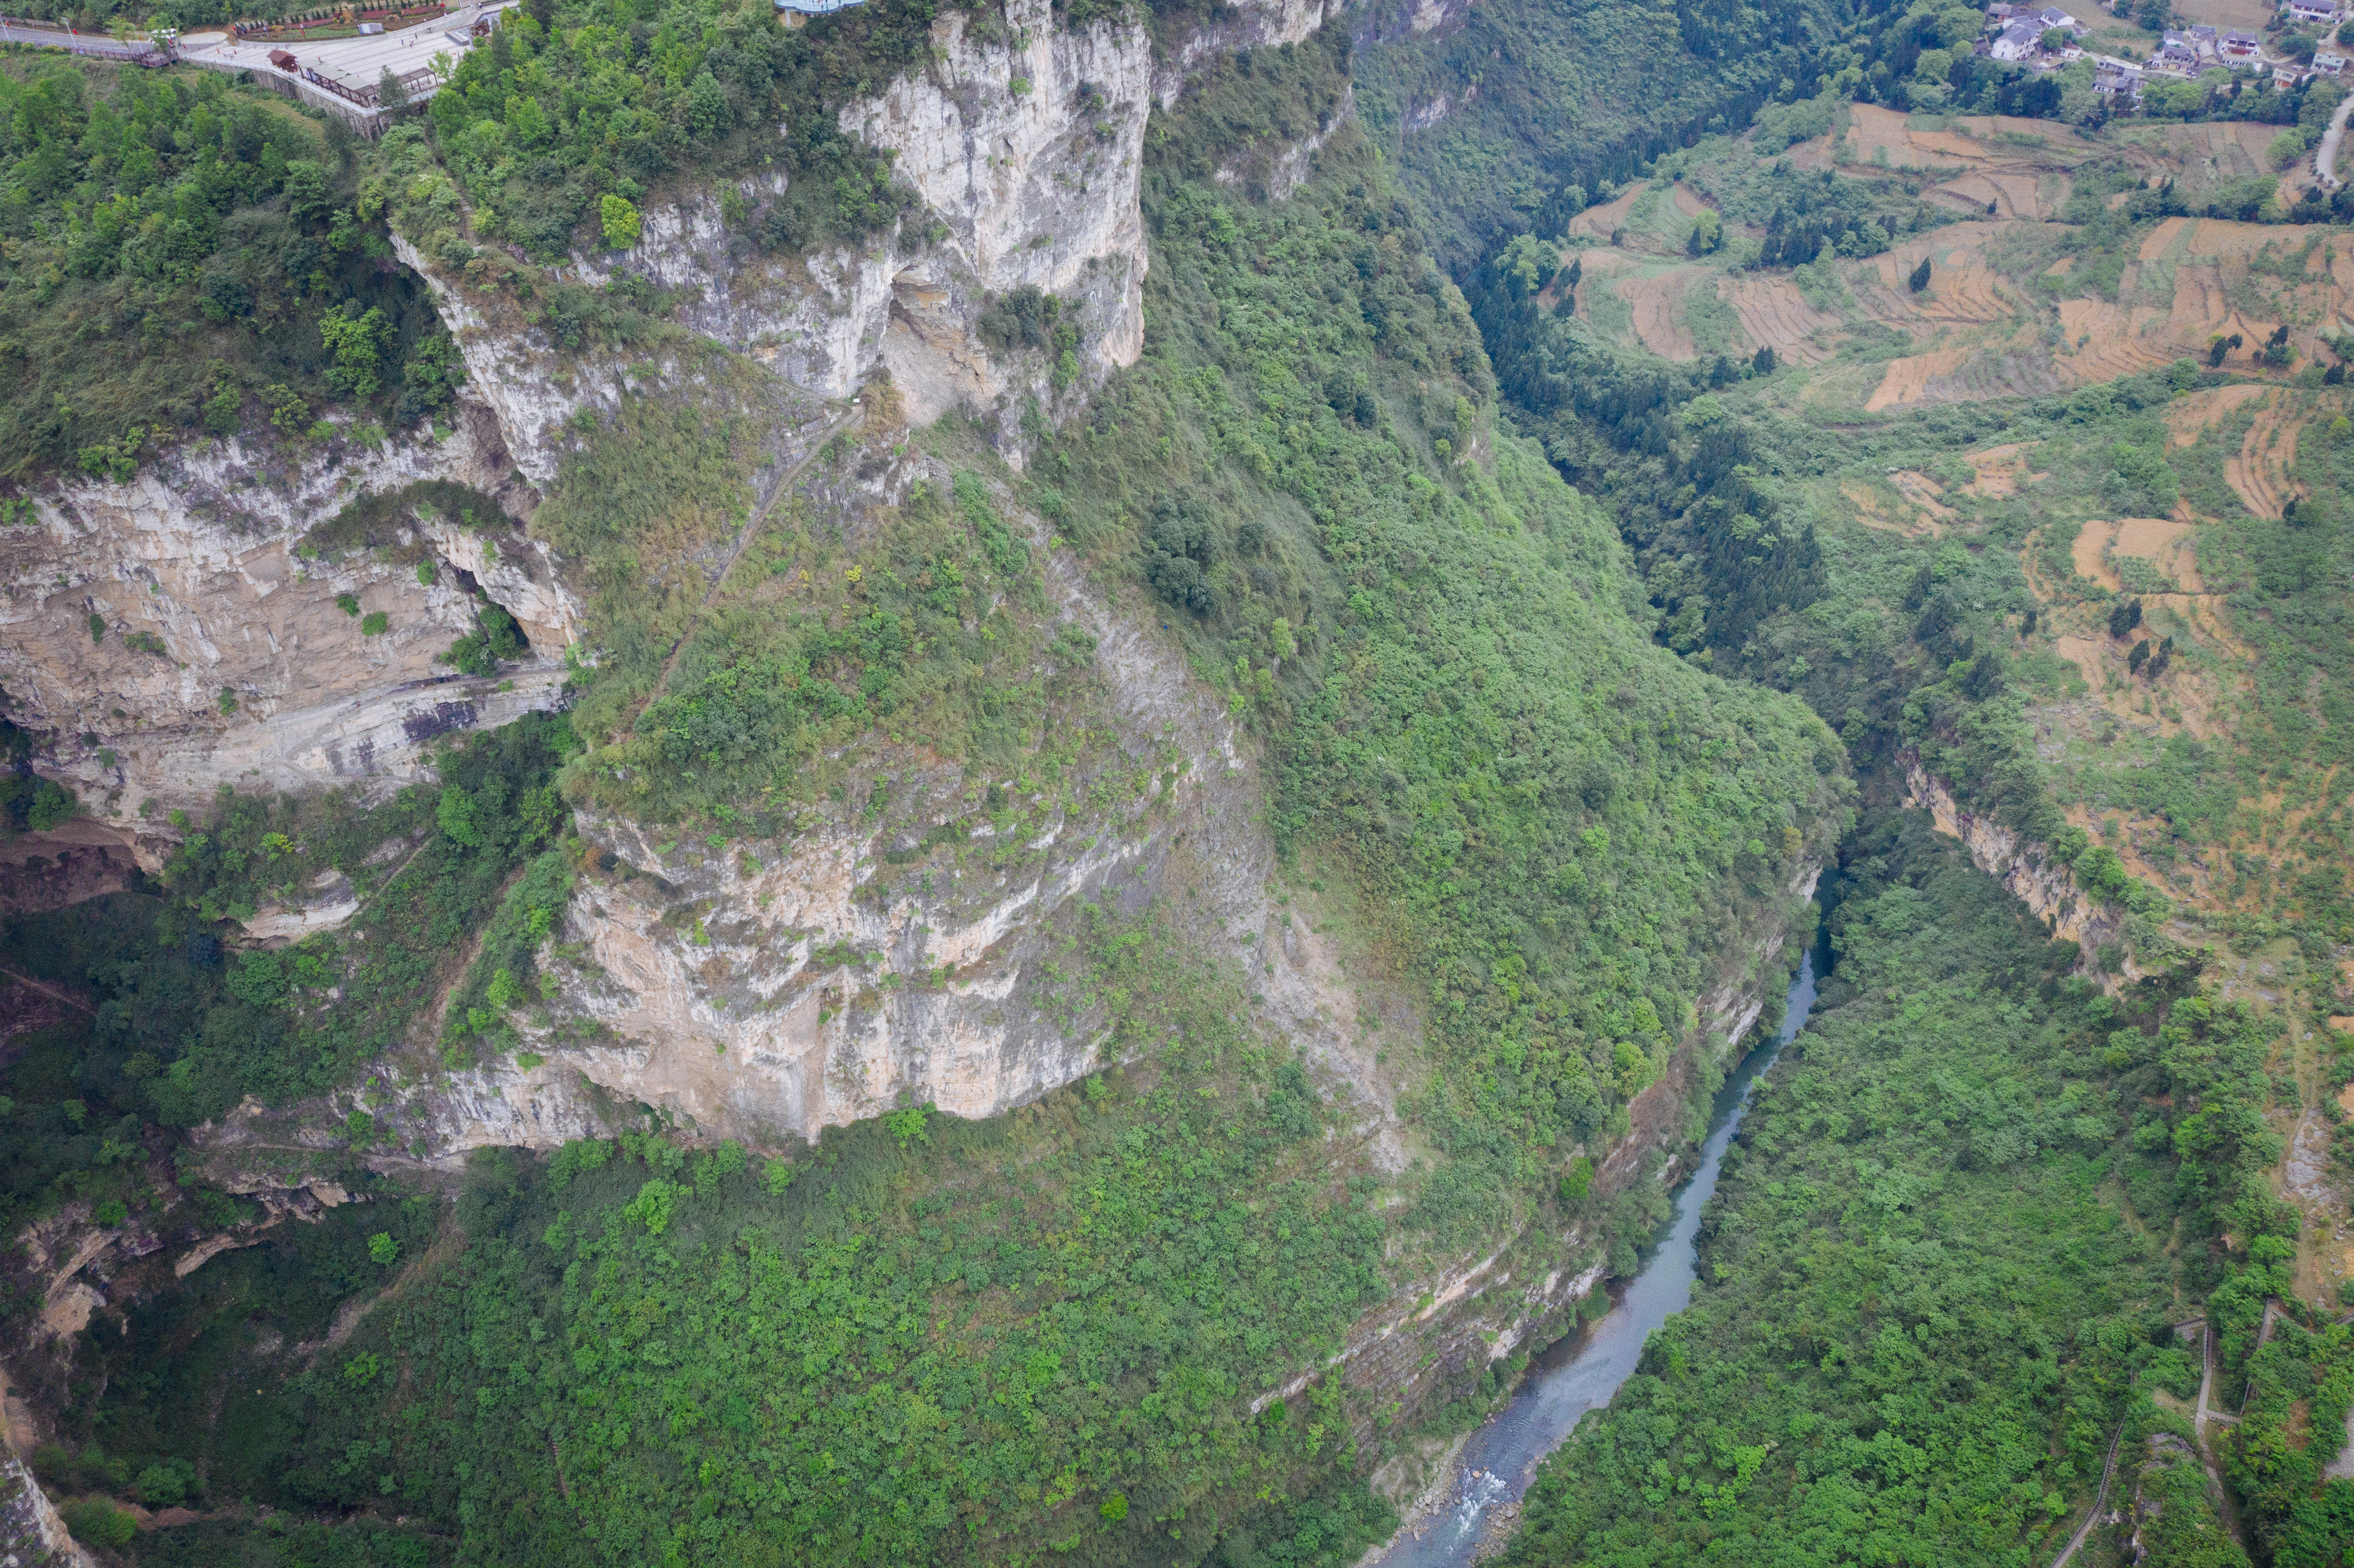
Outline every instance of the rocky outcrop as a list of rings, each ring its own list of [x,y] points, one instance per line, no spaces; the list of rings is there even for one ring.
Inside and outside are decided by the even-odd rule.
[[[546,1146],[612,1128],[612,1106],[646,1105],[700,1134],[772,1145],[917,1100],[964,1117],[989,1117],[1041,1097],[1101,1065],[1102,1022],[1064,1005],[1051,951],[1087,904],[1132,910],[1159,897],[1201,948],[1249,968],[1271,1028],[1304,1050],[1333,1091],[1355,1097],[1383,1163],[1402,1166],[1394,1117],[1359,1016],[1364,1005],[1334,946],[1279,904],[1272,840],[1260,821],[1261,765],[1216,693],[1193,678],[1147,613],[1108,596],[1035,517],[1021,519],[1044,563],[1052,619],[1096,639],[1101,708],[1083,716],[1119,737],[1080,794],[1008,796],[995,807],[961,768],[912,747],[876,747],[845,800],[809,810],[790,841],[734,844],[719,854],[625,820],[582,815],[579,830],[599,851],[546,953],[564,985],[539,1022],[523,1021],[521,1057],[395,1086],[375,1114],[399,1141],[446,1165],[482,1143]],[[216,1145],[285,1142],[248,1113],[211,1134]],[[901,490],[932,461],[911,455],[874,484]],[[856,804],[885,781],[893,809],[871,821]]]
[[[95,1568],[90,1553],[71,1538],[63,1520],[24,1460],[15,1454],[0,1450],[0,1568]]]
[[[409,523],[405,551],[321,553],[305,537],[355,498],[440,479],[489,493],[514,487],[496,424],[481,404],[467,402],[452,429],[366,446],[348,435],[293,450],[253,448],[238,440],[186,445],[124,482],[73,480],[32,494],[35,523],[0,533],[0,676],[17,722],[51,737],[40,769],[74,788],[91,814],[132,844],[160,832],[168,810],[205,804],[221,784],[299,790],[342,783],[373,794],[426,776],[425,747],[439,734],[503,722],[556,701],[579,613],[547,552],[497,516],[474,520],[421,514]],[[457,677],[437,657],[475,625],[477,589],[513,609],[532,643],[533,659],[498,681]]]
[[[686,296],[674,319],[826,397],[847,397],[866,380],[887,374],[911,422],[926,425],[954,407],[1009,415],[1034,399],[1052,417],[1076,406],[1110,371],[1133,363],[1142,349],[1141,285],[1148,263],[1140,204],[1143,132],[1151,107],[1173,104],[1193,66],[1222,50],[1302,41],[1340,7],[1324,0],[1283,0],[1226,8],[1156,62],[1150,33],[1137,20],[1059,26],[1048,0],[1010,0],[1000,16],[951,11],[933,26],[931,63],[839,111],[840,130],[895,156],[895,173],[921,198],[922,207],[866,244],[801,254],[763,251],[752,239],[767,205],[785,194],[782,176],[748,177],[728,192],[699,189],[646,207],[640,242],[628,252],[574,257],[578,275],[599,284],[626,271]],[[1026,286],[1057,296],[1078,339],[1069,365],[1052,350],[984,342],[978,325],[991,302]],[[471,347],[468,359],[478,376],[510,382],[513,367]],[[1272,175],[1270,188],[1296,185],[1312,144]],[[1018,464],[1023,451],[1009,418],[1002,450]],[[515,410],[534,429],[551,423],[543,410]],[[740,223],[726,222],[723,194],[740,203]],[[519,452],[539,443],[517,430]]]
[[[1928,773],[1914,758],[1905,762],[1906,806],[1928,810],[1938,830],[1960,841],[1978,867],[1996,878],[2048,926],[2054,938],[2075,941],[2084,956],[2079,970],[2092,973],[2094,957],[2103,945],[2118,941],[2124,922],[2120,913],[2084,895],[2068,865],[2051,855],[2047,846],[2024,840],[2015,832],[1963,806],[1948,783]],[[2142,972],[2129,958],[2121,960],[2119,973],[2126,981],[2142,978]]]
[[[896,173],[923,205],[868,244],[801,253],[764,250],[753,240],[767,205],[785,194],[782,175],[743,179],[729,192],[702,188],[646,207],[641,241],[628,252],[575,257],[577,271],[594,283],[628,271],[686,297],[675,319],[827,397],[848,397],[864,381],[887,373],[912,423],[926,425],[959,405],[986,411],[1032,399],[1074,403],[1112,369],[1133,363],[1142,347],[1141,285],[1147,260],[1139,201],[1143,128],[1154,97],[1150,36],[1134,21],[1058,27],[1048,0],[1011,0],[1001,18],[952,10],[933,26],[931,63],[841,109],[841,130],[894,155]],[[1058,365],[1052,351],[986,344],[977,325],[990,301],[1027,285],[1060,298],[1078,338],[1072,366]],[[510,372],[469,348],[470,367],[504,381]],[[741,203],[742,220],[733,230],[723,217],[723,194]]]

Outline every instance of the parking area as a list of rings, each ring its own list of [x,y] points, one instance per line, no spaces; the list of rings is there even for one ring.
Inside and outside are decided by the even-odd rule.
[[[376,102],[380,81],[387,69],[399,79],[412,102],[429,97],[440,85],[431,67],[435,55],[461,56],[472,39],[487,31],[502,5],[470,5],[400,30],[338,39],[278,43],[219,37],[185,41],[181,58],[213,69],[252,71],[258,79],[274,79],[303,98],[336,111],[372,132],[381,111]]]

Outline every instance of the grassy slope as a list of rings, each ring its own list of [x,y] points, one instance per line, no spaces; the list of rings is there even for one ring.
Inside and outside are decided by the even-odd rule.
[[[1254,80],[1220,73],[1151,172],[1149,215],[1157,235],[1147,360],[1034,464],[1066,533],[1109,566],[1196,561],[1204,595],[1166,611],[1207,673],[1266,733],[1283,773],[1276,821],[1287,842],[1331,853],[1376,895],[1436,1007],[1443,1042],[1424,1115],[1454,1152],[1479,1152],[1506,1181],[1528,1181],[1655,1074],[1715,968],[1837,828],[1840,765],[1829,734],[1798,711],[1664,659],[1623,605],[1624,558],[1598,511],[1545,470],[1527,444],[1490,423],[1485,361],[1456,292],[1431,270],[1363,142],[1345,128],[1323,153],[1324,175],[1279,207],[1249,207],[1183,177],[1188,131],[1237,118],[1229,101],[1267,90],[1265,66]]]

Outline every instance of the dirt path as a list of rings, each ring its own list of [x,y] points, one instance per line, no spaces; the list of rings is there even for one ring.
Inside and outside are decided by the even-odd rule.
[[[342,924],[349,927],[386,894],[406,872],[425,848],[432,842],[439,830],[435,828],[428,831],[395,870],[364,900]]]
[[[41,982],[34,980],[13,970],[0,968],[0,974],[55,1001],[94,1017],[95,1009]]]
[[[307,1359],[344,1344],[362,1319],[376,1308],[398,1298],[419,1278],[454,1261],[463,1248],[466,1234],[453,1223],[404,1266],[392,1281],[377,1291],[358,1296],[340,1305],[326,1334],[321,1340],[297,1345],[295,1353]]]
[[[730,575],[759,532],[769,512],[840,431],[863,417],[863,405],[856,404],[833,420],[811,445],[811,450],[787,470],[768,499],[747,523],[721,570],[700,600],[694,620],[673,645],[651,692],[638,711],[640,717],[663,694],[685,648],[701,619],[719,595]],[[635,717],[631,719],[631,733],[634,733]]]

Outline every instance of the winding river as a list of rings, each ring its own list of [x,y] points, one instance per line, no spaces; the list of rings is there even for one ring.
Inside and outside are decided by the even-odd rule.
[[[1776,1039],[1754,1051],[1731,1075],[1718,1094],[1701,1162],[1676,1195],[1675,1213],[1649,1260],[1623,1289],[1607,1315],[1540,1355],[1511,1403],[1468,1438],[1449,1475],[1441,1509],[1400,1533],[1369,1568],[1437,1568],[1472,1562],[1485,1536],[1484,1523],[1496,1505],[1519,1499],[1542,1459],[1570,1435],[1585,1412],[1606,1405],[1635,1370],[1649,1333],[1689,1303],[1695,1279],[1696,1234],[1702,1211],[1713,1193],[1723,1156],[1744,1113],[1754,1084],[1803,1024],[1816,999],[1814,957],[1809,952],[1788,989],[1787,1015]]]

